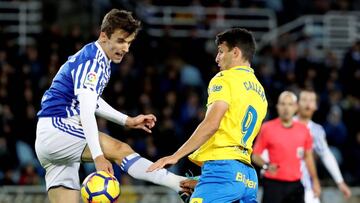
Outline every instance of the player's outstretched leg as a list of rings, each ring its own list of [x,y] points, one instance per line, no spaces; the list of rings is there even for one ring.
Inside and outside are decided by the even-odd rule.
[[[186,179],[185,177],[179,176],[172,173],[165,169],[160,170],[152,172],[146,172],[147,168],[154,162],[152,162],[142,157],[133,150],[129,145],[114,138],[104,133],[99,132],[100,140],[100,144],[104,154],[106,158],[118,164],[121,168],[124,171],[134,178],[148,181],[157,184],[161,185],[166,186],[178,192],[181,190],[180,185],[180,181]],[[92,161],[91,154],[87,145],[82,155],[82,161]]]

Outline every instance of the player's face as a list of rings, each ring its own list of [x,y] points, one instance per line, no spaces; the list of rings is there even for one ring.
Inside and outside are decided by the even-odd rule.
[[[317,109],[316,98],[316,94],[313,92],[304,91],[300,93],[299,98],[299,103],[298,101],[299,109],[299,114],[303,117],[307,118],[311,118],[313,114],[316,110]]]
[[[216,58],[216,62],[220,68],[221,71],[226,69],[231,68],[231,66],[233,58],[233,50],[229,50],[229,48],[227,47],[225,42],[224,42],[218,46],[218,52]]]
[[[297,109],[297,104],[293,97],[289,95],[285,95],[281,97],[280,97],[278,102],[277,107],[278,114],[281,120],[286,121],[287,121],[291,120]]]
[[[102,43],[102,47],[107,56],[112,62],[116,63],[120,63],[123,57],[129,50],[129,48],[132,42],[135,38],[135,33],[130,34],[121,29],[117,29],[111,36],[109,39],[103,31],[100,35],[100,40]]]

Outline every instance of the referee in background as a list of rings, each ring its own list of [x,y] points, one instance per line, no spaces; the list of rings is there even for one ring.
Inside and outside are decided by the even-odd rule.
[[[301,182],[301,160],[304,159],[313,183],[313,187],[314,195],[318,197],[321,191],[319,181],[317,175],[312,152],[312,138],[309,131],[306,126],[298,122],[292,120],[297,108],[297,98],[295,94],[285,90],[279,97],[277,105],[277,109],[279,117],[264,123],[256,140],[252,157],[253,163],[261,167],[265,170],[263,185],[264,190],[262,203],[304,203],[304,188]],[[262,159],[261,155],[266,148],[268,150],[269,162],[266,162]]]

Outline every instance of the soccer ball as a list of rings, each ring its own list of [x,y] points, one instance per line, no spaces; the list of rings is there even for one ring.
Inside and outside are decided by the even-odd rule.
[[[116,202],[116,201],[120,195],[120,185],[117,179],[112,175],[104,171],[97,171],[87,176],[83,182],[81,189],[81,193],[82,199],[84,203],[112,203]]]

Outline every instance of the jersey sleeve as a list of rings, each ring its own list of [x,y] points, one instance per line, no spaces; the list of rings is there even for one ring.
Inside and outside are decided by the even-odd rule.
[[[314,150],[319,156],[323,156],[321,155],[329,148],[325,137],[325,132],[322,126],[318,126],[312,130]]]
[[[216,101],[220,101],[218,100],[224,101],[229,104],[231,104],[231,93],[229,84],[228,84],[224,78],[225,76],[220,75],[216,75],[210,82],[208,88],[208,100],[207,105],[209,105]]]
[[[95,92],[98,96],[100,93],[100,89],[102,78],[104,75],[102,71],[102,69],[99,63],[94,59],[93,60],[89,60],[83,63],[79,64],[77,68],[76,67],[73,74],[74,90],[74,94],[77,95],[79,94],[79,91],[86,90],[86,89]]]
[[[266,130],[264,126],[265,125],[263,125],[260,130],[259,134],[256,139],[254,145],[253,149],[253,153],[257,155],[261,155],[264,150],[267,149],[267,145],[266,134],[265,135]]]
[[[80,112],[81,110],[80,118],[83,129],[85,135],[86,141],[90,149],[92,157],[94,159],[98,156],[103,154],[100,144],[99,138],[99,134],[96,120],[95,116],[96,102],[97,95],[93,92],[86,90],[88,91],[83,91],[79,93],[78,98],[80,105]]]
[[[318,125],[316,125],[313,130],[312,133],[313,134],[314,150],[319,156],[323,163],[325,167],[331,175],[334,180],[337,184],[343,182],[344,180],[339,168],[339,166],[334,156],[330,150],[326,140],[325,131],[322,126]]]
[[[112,107],[104,100],[100,97],[99,98],[97,102],[98,107],[96,110],[96,115],[97,115],[106,119],[112,121],[121,125],[125,125],[126,121],[128,117],[127,115],[120,112],[116,110]]]

